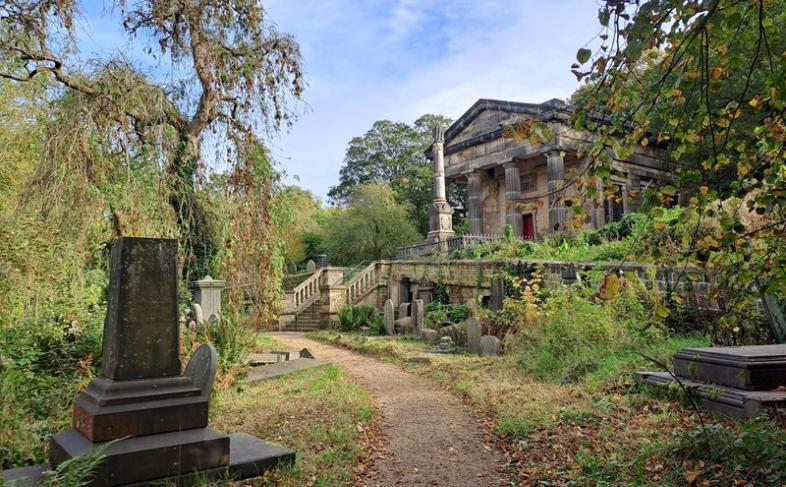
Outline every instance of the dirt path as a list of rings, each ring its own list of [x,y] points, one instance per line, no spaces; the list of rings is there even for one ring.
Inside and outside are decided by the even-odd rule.
[[[368,486],[490,486],[511,485],[504,480],[504,456],[487,443],[488,433],[457,399],[432,381],[410,373],[395,365],[389,364],[343,349],[322,344],[295,333],[270,333],[271,337],[294,348],[308,347],[318,358],[331,360],[372,390],[383,416],[382,431],[388,441],[388,454],[375,462],[368,477],[364,480]]]

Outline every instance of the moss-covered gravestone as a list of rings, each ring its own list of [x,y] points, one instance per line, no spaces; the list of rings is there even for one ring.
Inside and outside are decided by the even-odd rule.
[[[106,441],[115,441],[105,451],[103,460],[93,474],[90,485],[105,486],[145,484],[169,478],[178,486],[212,478],[247,478],[257,476],[269,468],[294,461],[293,452],[244,434],[228,436],[208,428],[209,387],[193,382],[199,374],[181,375],[177,294],[177,241],[165,239],[120,238],[113,244],[107,315],[104,327],[102,371],[74,401],[73,427],[55,434],[50,441],[49,455],[52,468],[72,458],[88,455]],[[3,479],[26,478],[33,484],[47,466],[4,472]],[[214,364],[201,363],[198,368],[214,374]],[[200,361],[215,361],[214,354],[198,354]]]

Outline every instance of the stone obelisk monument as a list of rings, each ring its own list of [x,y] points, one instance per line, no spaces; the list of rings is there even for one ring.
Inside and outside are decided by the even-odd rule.
[[[428,211],[429,219],[429,232],[426,238],[430,241],[442,241],[455,235],[452,225],[452,216],[454,212],[447,200],[446,193],[444,158],[444,141],[445,129],[441,126],[435,126],[433,130],[434,142],[432,147],[434,168],[433,178],[434,182],[434,199]]]

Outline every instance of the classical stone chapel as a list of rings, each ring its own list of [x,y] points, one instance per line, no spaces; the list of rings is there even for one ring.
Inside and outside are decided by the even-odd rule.
[[[486,99],[480,99],[446,129],[434,128],[434,145],[427,155],[434,161],[434,176],[435,198],[430,211],[431,225],[428,240],[439,240],[453,236],[450,220],[453,212],[445,199],[445,185],[450,184],[467,185],[469,234],[501,234],[506,224],[510,224],[518,238],[533,239],[564,230],[569,219],[568,206],[579,194],[569,182],[581,173],[585,162],[578,155],[580,147],[592,137],[592,133],[574,130],[571,121],[571,107],[561,100],[555,99],[538,104]],[[615,159],[611,179],[618,189],[615,196],[597,205],[589,201],[584,203],[589,219],[587,225],[596,228],[620,219],[624,214],[637,208],[642,189],[667,177],[667,164],[657,148],[639,146],[628,160]],[[554,135],[550,142],[535,145],[526,140],[503,136],[503,127],[516,125],[527,119],[535,119],[549,124]]]

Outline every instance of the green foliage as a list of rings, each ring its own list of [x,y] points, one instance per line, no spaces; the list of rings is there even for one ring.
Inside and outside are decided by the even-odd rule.
[[[700,480],[744,479],[754,485],[777,486],[786,482],[786,432],[778,425],[766,420],[756,420],[743,423],[737,430],[722,424],[711,424],[693,429],[678,443],[674,454],[695,466],[694,475]]]
[[[459,323],[465,320],[469,317],[469,310],[465,304],[459,304],[455,305],[445,304],[437,300],[429,302],[424,308],[425,314],[425,320],[428,327],[435,328],[446,322]]]
[[[590,163],[588,174],[609,182],[614,157],[626,157],[638,146],[657,145],[668,153],[672,181],[648,188],[643,194],[647,206],[681,204],[685,206],[675,226],[686,225],[689,238],[672,241],[677,248],[658,249],[657,260],[687,262],[714,271],[728,299],[722,313],[729,328],[748,311],[751,297],[761,291],[786,296],[786,244],[784,222],[786,199],[783,152],[786,147],[784,111],[786,104],[786,41],[779,29],[786,21],[786,1],[765,1],[702,0],[687,2],[657,1],[645,2],[606,0],[600,6],[601,33],[594,58],[575,68],[576,77],[590,81],[574,99],[580,104],[574,116],[574,127],[594,131],[597,137],[585,150]]]
[[[523,369],[537,378],[548,381],[601,383],[626,379],[627,375],[640,367],[649,365],[640,352],[666,360],[675,350],[690,345],[707,344],[705,339],[691,337],[669,336],[666,331],[654,326],[647,326],[652,316],[636,289],[626,288],[612,300],[604,301],[597,298],[594,291],[576,285],[553,290],[538,307],[537,311],[522,320],[510,347]]]
[[[337,315],[338,320],[336,324],[338,329],[345,332],[358,330],[362,327],[368,327],[370,332],[378,335],[384,333],[384,325],[382,319],[372,305],[364,304],[355,305],[345,304],[339,308]]]
[[[196,334],[186,337],[187,348],[193,348],[193,344],[200,343],[211,343],[215,348],[218,355],[218,372],[224,374],[231,373],[244,365],[249,352],[253,349],[255,338],[251,329],[240,321],[230,316],[219,318],[197,325]]]
[[[345,204],[350,202],[357,186],[375,183],[381,183],[391,186],[397,202],[408,204],[409,219],[415,223],[419,232],[424,234],[429,230],[427,212],[433,197],[433,174],[431,162],[425,157],[424,151],[430,147],[433,141],[431,131],[435,125],[448,126],[452,121],[444,116],[427,114],[416,120],[413,125],[385,120],[377,121],[367,133],[350,141],[340,173],[339,184],[331,188],[328,195],[334,203]],[[448,197],[451,204],[464,206],[465,194],[463,186],[451,185]]]
[[[352,194],[348,209],[336,211],[326,222],[324,245],[331,263],[338,265],[349,265],[360,262],[378,260],[392,257],[398,247],[414,242],[421,238],[409,219],[407,206],[397,203],[393,191],[385,185],[375,183],[357,187]]]

